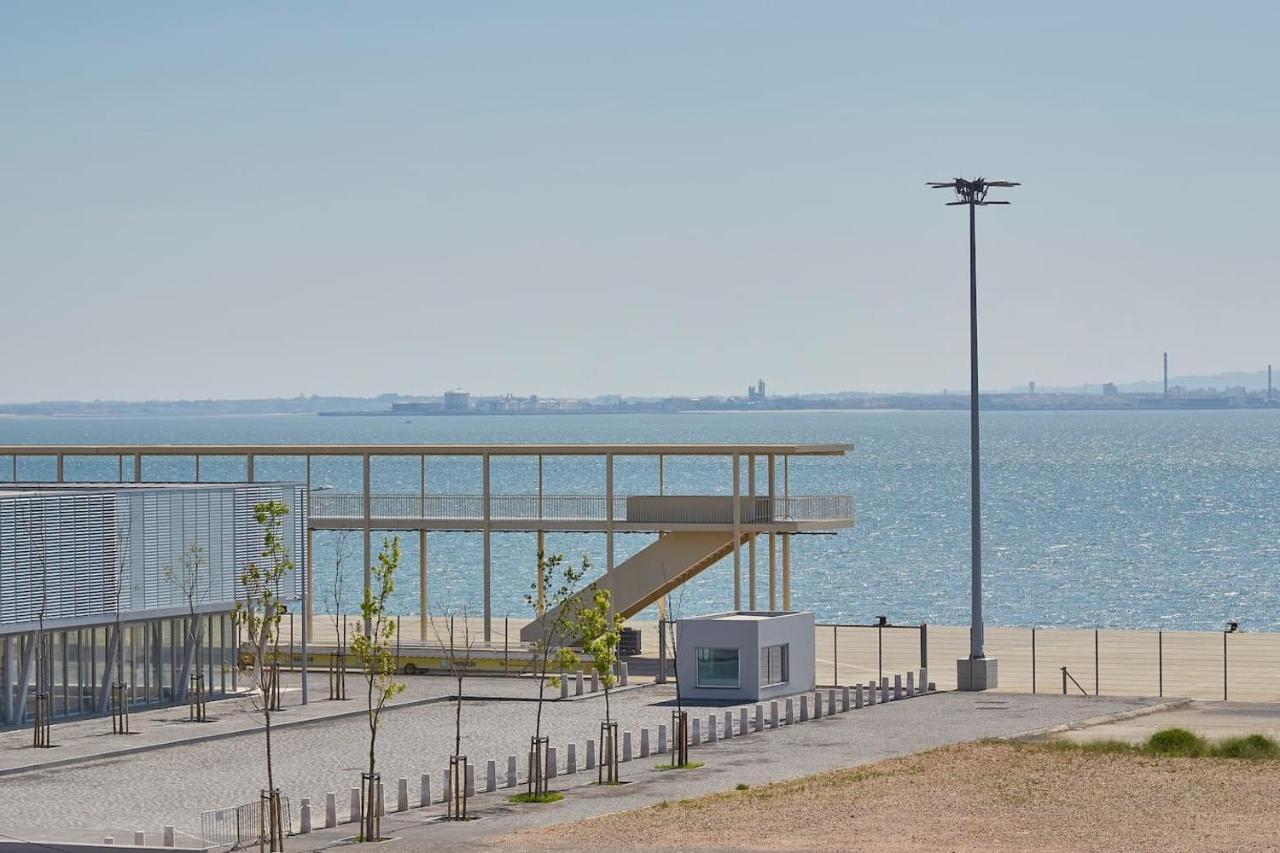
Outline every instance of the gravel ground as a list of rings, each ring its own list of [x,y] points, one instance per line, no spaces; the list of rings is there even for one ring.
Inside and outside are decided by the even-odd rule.
[[[1280,813],[1274,801],[1280,782],[1280,763],[1199,759],[1160,759],[1054,751],[1037,745],[985,742],[951,747],[854,769],[606,816],[569,825],[539,828],[490,840],[513,848],[620,849],[618,839],[662,839],[661,846],[675,849],[1045,851],[1203,851],[1280,849]]]

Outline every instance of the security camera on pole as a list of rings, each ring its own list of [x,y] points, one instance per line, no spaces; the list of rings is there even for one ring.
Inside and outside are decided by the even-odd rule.
[[[981,527],[978,346],[975,214],[977,206],[1010,204],[1006,201],[987,201],[989,188],[1019,186],[1015,181],[988,181],[982,178],[971,180],[957,178],[949,182],[930,182],[928,187],[953,189],[957,197],[949,206],[969,206],[970,262],[970,305],[971,491],[971,637],[969,657],[957,661],[957,687],[963,691],[979,691],[997,687],[997,659],[987,657],[984,650],[981,574]]]

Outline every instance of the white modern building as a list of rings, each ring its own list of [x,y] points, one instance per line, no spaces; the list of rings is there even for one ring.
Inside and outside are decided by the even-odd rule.
[[[753,611],[732,611],[724,613],[680,620],[677,624],[677,675],[682,698],[689,701],[754,702],[815,689],[815,640],[814,617],[811,612]]]
[[[289,484],[134,484],[0,483],[0,724],[17,725],[32,716],[35,693],[46,693],[53,718],[107,712],[112,683],[128,684],[131,705],[183,701],[191,674],[204,673],[206,690],[214,695],[234,688],[234,636],[229,614],[235,606],[240,571],[261,553],[263,533],[254,516],[254,504],[275,499],[289,507],[282,530],[296,567],[280,591],[287,603],[300,600],[304,587],[303,558],[307,530],[305,488]],[[183,557],[198,545],[203,564],[192,583],[184,585]],[[197,631],[189,631],[189,591],[195,603]]]

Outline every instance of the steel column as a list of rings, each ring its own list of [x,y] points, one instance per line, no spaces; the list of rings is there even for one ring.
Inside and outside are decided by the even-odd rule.
[[[757,611],[757,559],[756,534],[752,532],[748,541],[748,598],[750,610]],[[748,491],[751,521],[752,525],[757,523],[756,512],[756,483],[756,458],[754,454],[749,454],[747,458],[748,462]]]
[[[733,470],[732,475],[733,482],[732,525],[734,568],[734,610],[742,610],[742,573],[741,550],[741,509],[740,454],[734,453],[732,459]]]
[[[492,640],[491,580],[491,501],[490,456],[486,453],[482,455],[483,527],[483,628],[484,642],[488,643]]]

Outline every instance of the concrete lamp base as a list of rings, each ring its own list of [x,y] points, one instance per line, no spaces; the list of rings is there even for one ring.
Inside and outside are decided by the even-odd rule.
[[[959,691],[982,691],[996,688],[998,684],[998,661],[994,658],[965,658],[957,661],[957,685]]]

